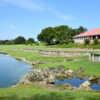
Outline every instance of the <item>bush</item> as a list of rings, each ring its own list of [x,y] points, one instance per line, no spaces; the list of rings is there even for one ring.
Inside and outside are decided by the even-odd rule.
[[[96,45],[100,42],[99,41],[96,37],[93,41],[94,45]]]
[[[85,39],[84,41],[85,45],[89,45],[90,44],[90,40],[89,39]]]

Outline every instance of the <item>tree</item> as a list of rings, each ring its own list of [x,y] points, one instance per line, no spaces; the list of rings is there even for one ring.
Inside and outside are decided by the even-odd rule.
[[[87,31],[87,28],[86,28],[82,26],[81,26],[77,29],[75,29],[76,33],[75,31],[76,35]]]
[[[55,39],[56,33],[55,29],[51,27],[49,27],[44,29],[43,29],[39,35],[37,36],[39,37],[37,37],[40,42],[45,42],[49,45],[54,44],[55,43]]]
[[[90,44],[90,40],[89,39],[85,39],[84,41],[85,45],[89,45]]]
[[[26,42],[26,44],[29,44],[31,45],[36,42],[35,41],[33,38],[29,38]]]
[[[18,36],[14,41],[15,44],[25,44],[26,40],[23,36]]]
[[[55,27],[56,35],[56,43],[63,43],[67,41],[69,39],[70,29],[69,27],[65,25],[63,25]]]
[[[99,42],[100,41],[96,38],[94,38],[93,42],[96,46]]]
[[[81,33],[86,31],[87,29],[82,26],[81,26],[78,28],[77,29],[73,29],[66,25],[61,25],[59,26],[53,27],[49,27],[42,30],[40,34],[37,36],[39,37],[37,37],[40,42],[44,42],[48,44],[60,44],[58,43],[62,44],[60,43],[67,43],[65,42],[69,43],[68,42],[73,40],[73,36],[74,36]]]

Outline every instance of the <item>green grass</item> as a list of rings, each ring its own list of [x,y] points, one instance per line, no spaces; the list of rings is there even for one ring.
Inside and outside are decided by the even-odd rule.
[[[19,57],[17,58],[21,57],[19,58],[24,58],[29,61],[31,62],[34,61],[45,61],[48,63],[44,64],[40,64],[39,66],[43,68],[48,67],[55,67],[61,65],[63,65],[69,68],[74,70],[75,71],[79,69],[81,67],[85,68],[86,71],[83,73],[80,74],[89,75],[93,75],[100,76],[100,63],[98,62],[93,62],[89,61],[89,57],[87,56],[83,56],[79,57],[81,56],[75,57],[46,57],[40,56],[39,52],[26,52],[22,50],[15,50],[15,48],[20,48],[18,49],[24,48],[24,49],[28,48],[32,48],[30,49],[34,48],[33,46],[19,45],[13,45],[7,46],[8,45],[4,46],[0,46],[0,52],[5,52],[9,54],[14,57]],[[64,59],[68,59],[66,58],[70,59],[68,58],[72,59],[72,61],[68,61],[64,62]],[[73,52],[77,51],[73,49]],[[40,48],[41,48],[41,46],[37,47]],[[68,50],[70,50],[69,48]]]
[[[100,49],[100,43],[96,45],[92,44],[88,45],[89,46],[82,44],[77,44],[73,43],[70,43],[66,44],[60,44],[52,46],[53,47],[60,48],[58,47],[63,48],[89,48],[92,49],[90,48],[96,49]]]
[[[52,90],[48,90],[40,86],[34,85],[35,84],[32,84],[28,85],[22,85],[15,87],[8,88],[4,89],[0,89],[0,100],[100,100],[100,92],[84,91],[67,91]],[[22,50],[15,50],[15,48],[34,49],[32,48],[38,49],[36,48],[41,49],[41,47],[44,51],[46,48],[46,50],[50,48],[51,47],[42,46],[44,45],[38,46],[33,47],[35,46],[18,45],[8,45],[10,46],[4,45],[6,46],[0,46],[0,52],[5,52],[9,54],[14,57],[23,57],[29,61],[31,62],[34,61],[45,61],[49,62],[46,64],[42,64],[38,65],[42,68],[49,67],[55,67],[59,65],[63,65],[74,70],[75,71],[81,67],[84,67],[86,71],[83,73],[80,74],[89,75],[93,75],[100,76],[100,63],[98,63],[90,62],[87,56],[71,57],[43,57],[37,52],[26,52]],[[65,62],[63,61],[65,58],[72,59],[72,61],[67,61]],[[59,48],[55,48],[56,51]],[[53,49],[52,47],[51,49]],[[63,50],[65,50],[64,48]]]
[[[91,92],[87,91],[88,92],[84,91],[66,91],[52,90],[48,90],[36,85],[32,84],[33,85],[21,85],[14,88],[0,89],[0,100],[100,100],[100,92],[95,92],[89,91]]]
[[[79,74],[88,75],[93,75],[100,76],[100,63],[98,62],[92,62],[88,60],[90,59],[86,56],[82,57],[78,57],[74,58],[77,60],[73,61],[69,61],[58,63],[52,63],[39,65],[39,66],[44,67],[49,66],[47,67],[51,67],[56,66],[54,67],[61,65],[67,66],[66,67],[74,70],[75,71],[76,71],[81,67],[85,69],[85,70],[86,71]]]

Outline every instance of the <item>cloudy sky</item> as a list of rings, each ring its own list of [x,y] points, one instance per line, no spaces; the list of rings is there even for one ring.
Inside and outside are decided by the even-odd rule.
[[[100,0],[0,0],[0,39],[12,39],[20,35],[27,37],[25,38],[32,37],[36,38],[37,34],[39,34],[42,28],[44,28],[50,26],[55,26],[65,24],[63,25],[68,25],[71,27],[76,28],[80,26],[81,25],[88,28],[88,29],[99,28],[100,28],[100,12],[99,14],[100,8]]]

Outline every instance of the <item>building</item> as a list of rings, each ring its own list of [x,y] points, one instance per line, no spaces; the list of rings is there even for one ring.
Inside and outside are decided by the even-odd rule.
[[[85,38],[86,39],[90,39],[91,43],[92,43],[94,38],[98,38],[100,41],[100,28],[96,28],[98,29],[94,29],[80,34],[73,37],[74,42],[77,43],[84,43]]]

